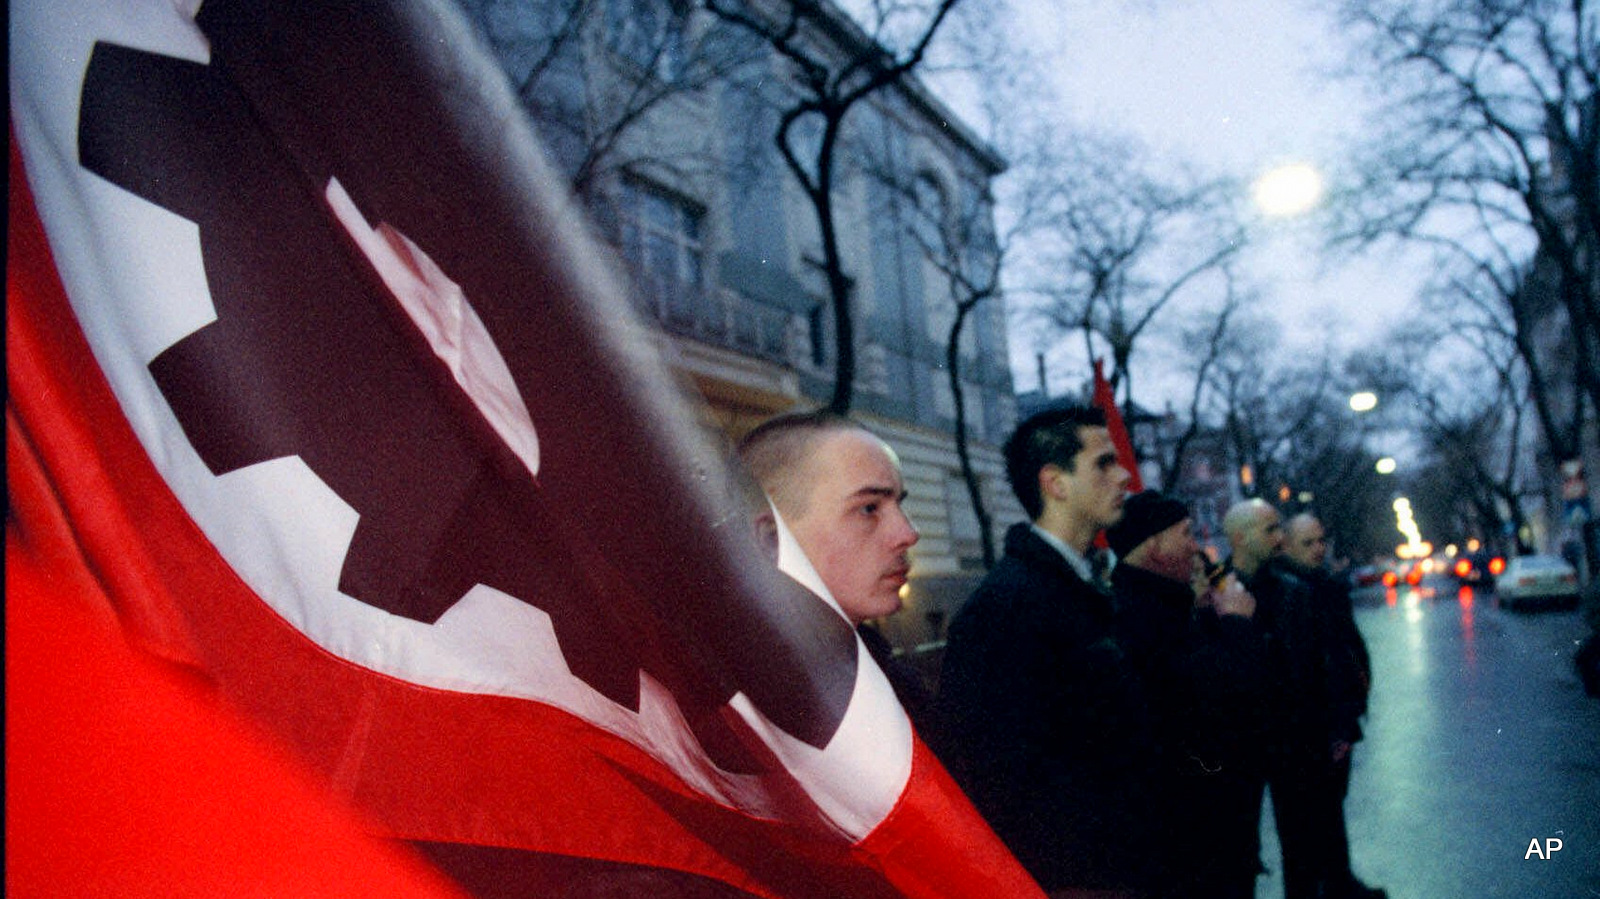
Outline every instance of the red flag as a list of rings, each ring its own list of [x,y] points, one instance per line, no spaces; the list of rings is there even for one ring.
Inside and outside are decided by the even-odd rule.
[[[617,891],[653,895],[1038,895],[917,738],[837,610],[770,570],[743,527],[720,527],[717,460],[629,314],[626,298],[562,201],[501,75],[470,42],[468,28],[445,2],[313,3],[207,0],[197,16],[182,4],[87,1],[12,5],[12,157],[8,281],[8,553],[41,560],[39,577],[20,584],[42,603],[78,603],[140,649],[197,672],[215,693],[282,744],[329,790],[479,896]]]
[[[64,559],[35,559],[8,527],[6,557],[7,896],[17,897],[116,896],[122,899],[229,896],[241,892],[285,896],[370,896],[460,899],[467,897],[413,852],[367,834],[368,823],[332,798],[323,786],[223,708],[197,681],[130,649],[104,618],[105,607],[90,604],[96,588],[77,579]],[[13,470],[13,483],[28,476]],[[28,463],[14,454],[12,465]]]
[[[1133,450],[1130,438],[1110,386],[1103,373],[1103,360],[1096,358],[1093,363],[1094,375],[1094,386],[1092,404],[1104,412],[1110,437],[1116,449],[1119,464],[1131,474],[1127,489],[1130,493],[1137,493],[1144,489],[1136,455]]]

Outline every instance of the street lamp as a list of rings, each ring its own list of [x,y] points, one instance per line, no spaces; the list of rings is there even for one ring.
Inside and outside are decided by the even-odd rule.
[[[1351,409],[1359,414],[1370,411],[1378,405],[1378,397],[1373,391],[1359,391],[1350,396],[1348,402]]]
[[[1275,167],[1262,174],[1253,184],[1252,191],[1257,208],[1270,217],[1287,217],[1302,214],[1316,206],[1323,196],[1324,188],[1322,176],[1314,166],[1304,163],[1292,163]]]
[[[1432,554],[1432,545],[1421,539],[1420,528],[1415,520],[1410,502],[1406,497],[1397,497],[1393,502],[1392,507],[1396,515],[1396,529],[1407,538],[1407,542],[1396,549],[1399,558],[1424,558]]]
[[[1375,467],[1376,472],[1383,475],[1391,475],[1396,471],[1397,465],[1396,460],[1391,457],[1384,457],[1377,460]]]

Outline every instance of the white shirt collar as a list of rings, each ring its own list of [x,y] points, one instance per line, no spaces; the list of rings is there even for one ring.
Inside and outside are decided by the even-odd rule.
[[[1058,537],[1040,527],[1035,523],[1030,523],[1033,532],[1049,545],[1058,551],[1079,577],[1087,583],[1094,583],[1093,569],[1087,559],[1079,552],[1068,545]]]

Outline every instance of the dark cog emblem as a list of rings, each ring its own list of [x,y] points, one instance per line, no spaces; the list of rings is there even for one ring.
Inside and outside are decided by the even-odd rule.
[[[670,521],[641,520],[626,494],[649,448],[623,424],[605,421],[606,385],[565,383],[579,376],[552,363],[573,354],[572,316],[555,303],[529,306],[528,292],[560,290],[535,259],[497,258],[496,223],[515,219],[497,207],[493,186],[467,164],[475,153],[428,129],[449,115],[408,89],[428,73],[396,71],[398,54],[367,33],[384,17],[372,9],[207,0],[197,20],[213,45],[209,66],[108,43],[97,44],[85,77],[79,135],[81,165],[122,188],[197,224],[216,319],[159,353],[148,368],[199,456],[218,475],[272,459],[296,455],[361,516],[340,573],[341,592],[392,614],[432,624],[476,584],[491,586],[547,612],[572,673],[621,706],[639,709],[639,672],[646,669],[671,691],[714,760],[734,770],[749,767],[719,721],[723,703],[742,690],[786,732],[821,748],[838,727],[854,681],[855,647],[847,623],[798,586],[756,616],[727,588],[695,570],[695,557],[663,558],[663,547],[700,553],[704,541]],[[588,471],[592,480],[538,484],[475,412],[322,202],[324,187],[335,174],[362,208],[399,225],[461,282],[503,354],[538,423],[545,471]],[[707,648],[698,658],[661,651],[657,626],[668,626]],[[807,633],[796,653],[770,650],[773,627]],[[671,484],[653,470],[637,476],[644,489],[668,493]],[[303,104],[294,95],[325,86],[327,103]],[[488,197],[485,208],[463,210],[463,195]],[[811,694],[794,696],[796,682],[816,682]]]

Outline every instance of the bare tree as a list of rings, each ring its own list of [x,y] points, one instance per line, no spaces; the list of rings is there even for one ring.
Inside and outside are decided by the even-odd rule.
[[[788,64],[789,75],[774,137],[779,153],[812,206],[819,229],[823,270],[830,298],[835,338],[835,379],[829,409],[842,414],[851,408],[856,365],[852,281],[845,269],[840,244],[835,204],[839,185],[846,117],[866,99],[906,80],[922,62],[937,32],[959,0],[872,2],[867,9],[871,19],[864,28],[850,20],[829,0],[705,0],[707,10],[719,19],[739,27],[760,39]]]
[[[1338,393],[1332,360],[1279,366],[1268,349],[1275,341],[1273,325],[1258,319],[1238,323],[1234,346],[1211,367],[1212,405],[1221,422],[1238,466],[1241,494],[1277,500],[1276,491],[1294,483],[1294,453],[1308,453],[1307,444],[1313,435],[1325,434],[1335,413],[1328,399]]]
[[[478,25],[570,182],[571,189],[592,209],[600,208],[600,190],[616,171],[649,167],[680,172],[705,162],[698,150],[671,154],[662,142],[629,140],[655,113],[682,96],[704,96],[756,61],[757,56],[710,20],[696,19],[690,0],[553,0],[535,4],[522,0],[462,0],[462,6]]]
[[[1364,558],[1392,549],[1391,483],[1376,471],[1377,456],[1370,446],[1366,419],[1355,420],[1347,402],[1353,384],[1372,384],[1364,373],[1351,377],[1349,364],[1331,356],[1308,363],[1278,364],[1264,349],[1270,331],[1248,318],[1240,324],[1239,343],[1213,367],[1214,403],[1239,464],[1240,492],[1276,503],[1288,510],[1313,509],[1327,527],[1341,554]]]
[[[967,327],[982,305],[998,300],[1002,292],[1002,269],[1011,251],[1037,224],[1047,183],[1054,177],[1045,140],[1021,142],[1005,185],[1005,225],[997,232],[994,200],[986,173],[974,172],[964,184],[946,185],[928,171],[908,172],[891,159],[873,160],[867,168],[871,175],[888,188],[897,208],[881,211],[901,217],[921,256],[942,283],[952,311],[943,343],[946,379],[953,399],[955,444],[963,478],[979,527],[984,565],[991,568],[997,558],[992,522],[971,457],[969,415],[964,384],[964,358],[976,352]]]
[[[1536,289],[1543,274],[1532,263],[1517,265],[1508,260],[1496,262],[1458,257],[1452,266],[1449,259],[1423,291],[1424,308],[1448,326],[1442,342],[1453,342],[1470,349],[1474,357],[1488,363],[1491,369],[1502,373],[1502,383],[1509,383],[1515,371],[1555,459],[1572,458],[1580,452],[1584,409],[1583,394],[1575,390],[1558,390],[1552,383],[1561,360],[1549,358],[1537,343],[1542,307]]]
[[[1188,449],[1204,429],[1203,407],[1213,384],[1212,373],[1227,354],[1238,351],[1235,336],[1230,330],[1230,324],[1245,303],[1230,274],[1227,283],[1227,292],[1222,307],[1214,312],[1207,312],[1196,325],[1182,333],[1181,342],[1187,348],[1199,348],[1199,355],[1189,357],[1195,360],[1194,379],[1182,430],[1177,434],[1168,450],[1158,457],[1162,485],[1175,485],[1183,471]]]
[[[1001,267],[1009,241],[997,239],[993,228],[992,203],[987,200],[965,203],[952,208],[943,197],[924,188],[918,209],[930,219],[931,228],[913,229],[925,257],[940,274],[954,311],[945,340],[945,369],[953,400],[956,448],[962,474],[979,528],[984,567],[992,567],[997,558],[988,510],[971,457],[966,396],[962,372],[962,336],[970,316],[983,303],[999,295]]]
[[[1178,296],[1194,288],[1204,274],[1223,272],[1245,246],[1244,231],[1237,223],[1231,199],[1239,193],[1225,182],[1182,175],[1159,178],[1148,173],[1143,151],[1129,140],[1080,134],[1068,146],[1041,256],[1041,274],[1032,288],[1043,298],[1036,311],[1058,334],[1082,336],[1088,357],[1097,357],[1097,342],[1105,347],[1113,366],[1107,377],[1125,405],[1132,396],[1132,358],[1138,340]]]
[[[1342,236],[1361,245],[1385,238],[1428,242],[1478,268],[1478,278],[1490,280],[1509,311],[1517,348],[1525,357],[1536,395],[1556,377],[1565,379],[1600,410],[1600,78],[1600,18],[1588,0],[1342,0],[1345,19],[1363,36],[1367,65],[1389,101],[1367,156],[1364,181],[1342,194]],[[1530,336],[1539,294],[1552,295],[1565,314],[1565,334],[1573,349],[1561,372]],[[1538,410],[1553,448],[1572,455],[1574,435],[1551,409]]]
[[[1494,372],[1496,386],[1475,403],[1463,408],[1452,394],[1438,388],[1417,390],[1417,406],[1423,418],[1420,434],[1441,478],[1465,501],[1488,534],[1513,533],[1517,552],[1527,552],[1522,482],[1522,428],[1526,403],[1509,366]]]
[[[1527,519],[1523,501],[1530,494],[1528,456],[1530,396],[1526,366],[1507,327],[1492,316],[1476,317],[1433,315],[1433,325],[1415,328],[1399,346],[1352,358],[1346,370],[1361,383],[1380,390],[1400,421],[1419,441],[1422,453],[1417,474],[1407,479],[1427,500],[1436,522],[1459,537],[1494,537],[1508,530],[1520,535]],[[1451,360],[1449,375],[1416,369],[1400,361],[1427,356]],[[1435,307],[1459,308],[1476,304],[1482,299],[1433,297]]]

